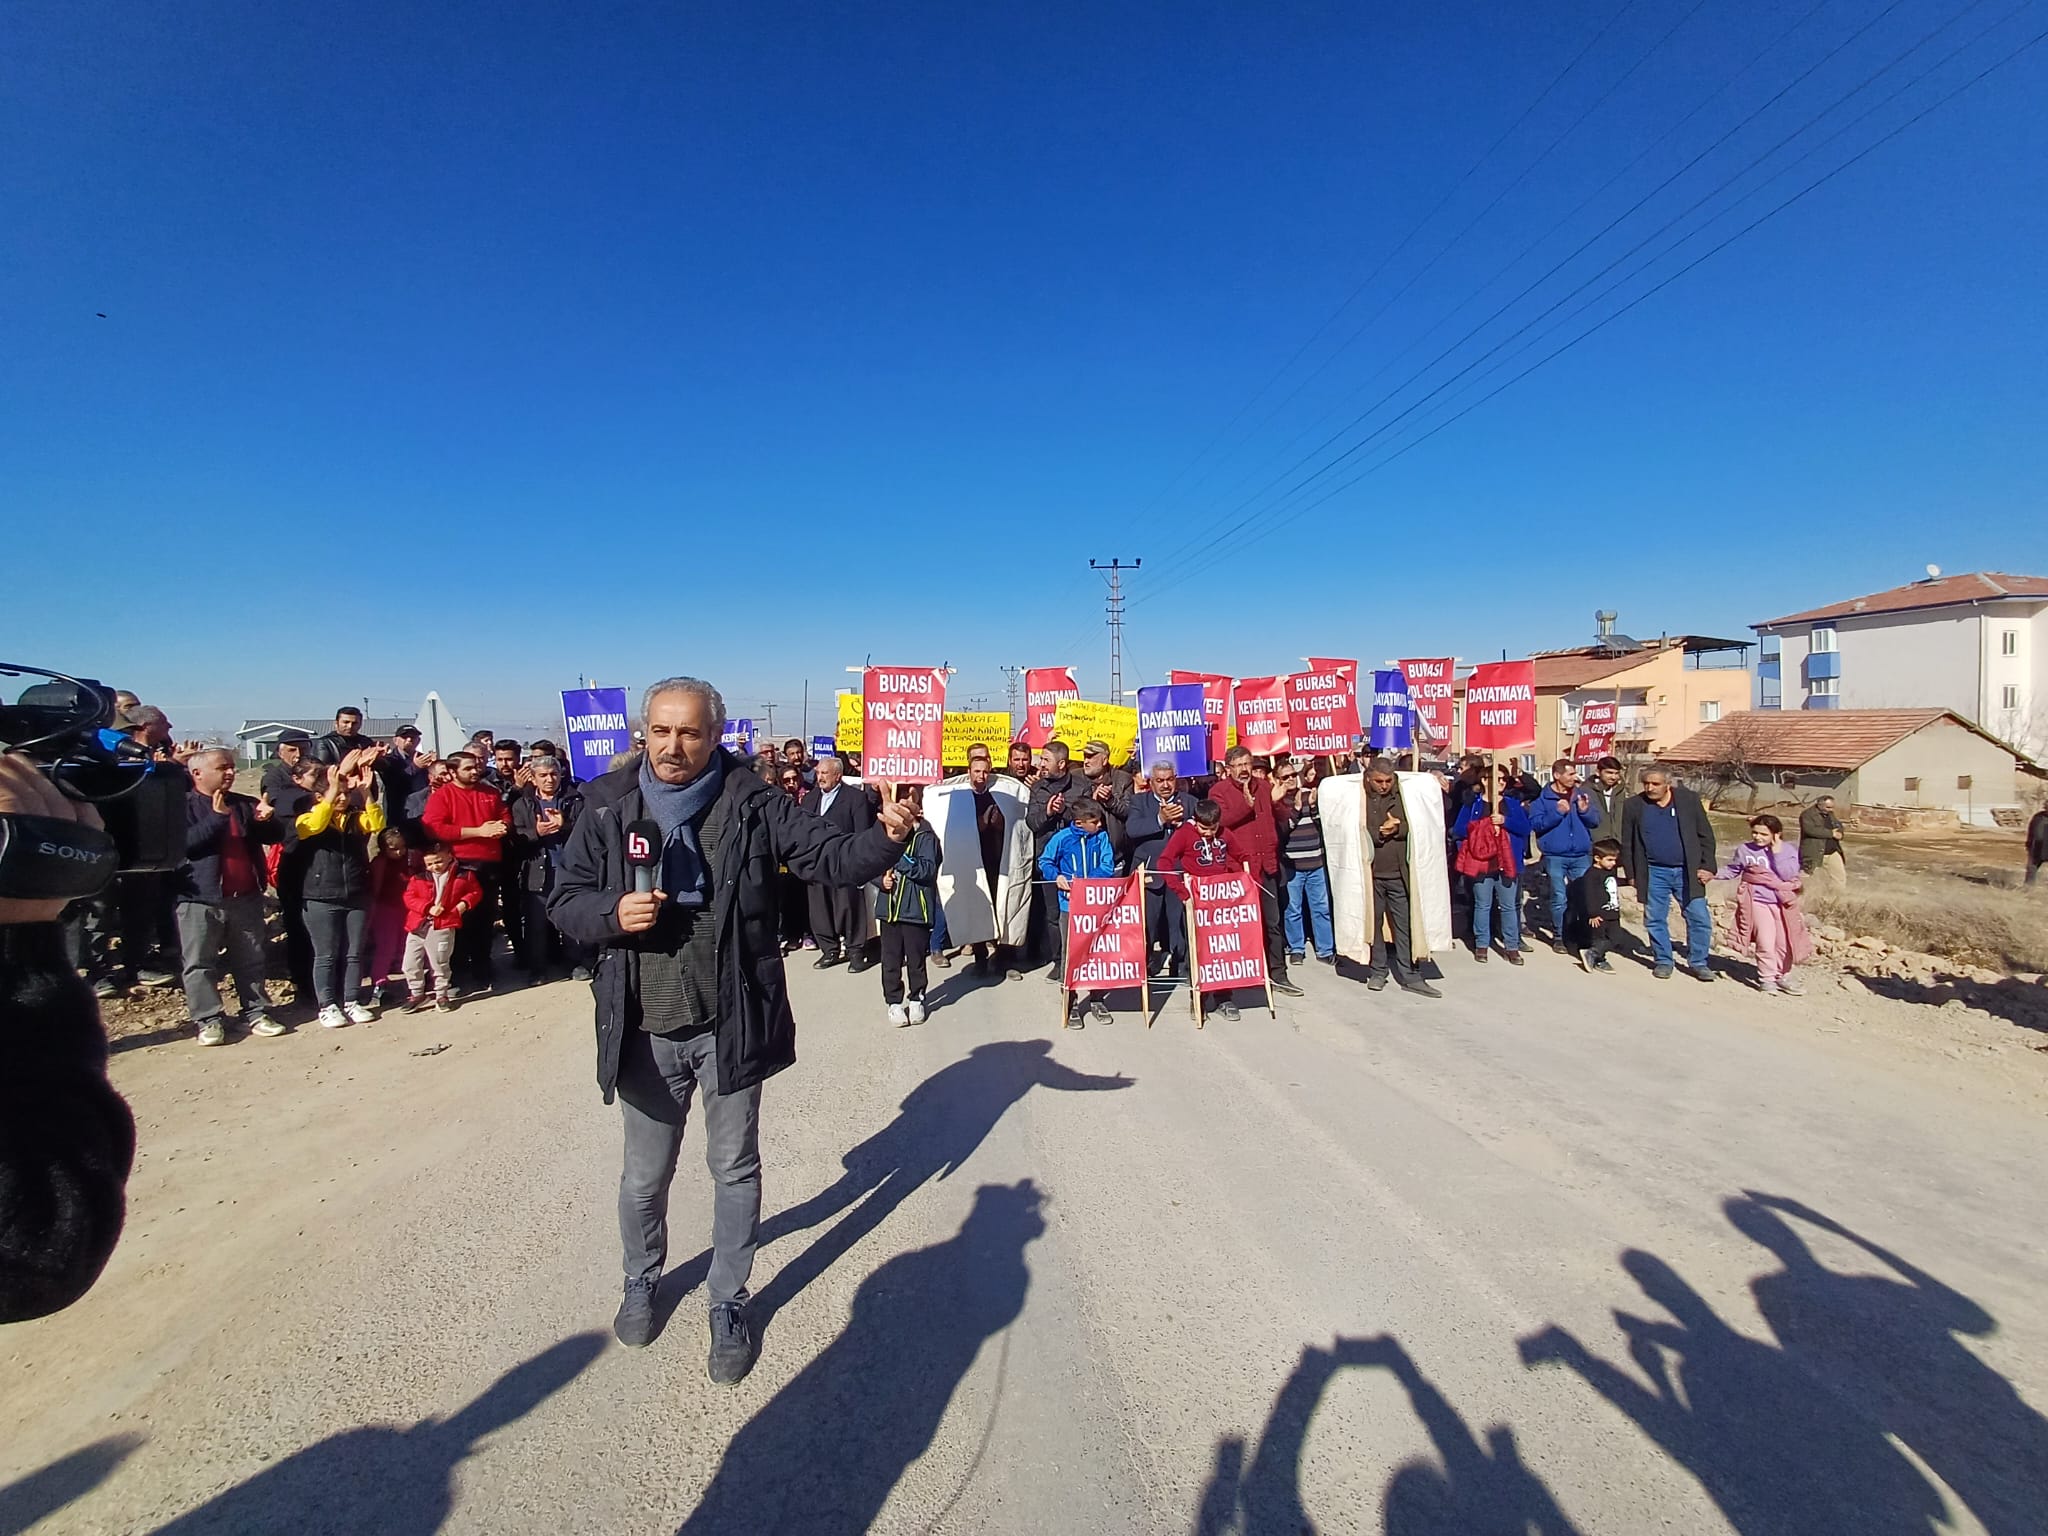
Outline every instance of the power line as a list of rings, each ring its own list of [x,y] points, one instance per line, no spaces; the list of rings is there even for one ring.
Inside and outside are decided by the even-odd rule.
[[[1183,476],[1197,465],[1289,371],[1405,249],[1578,66],[1597,43],[1639,0],[1627,0],[1471,165],[1434,206],[1400,240],[1321,323],[1304,343],[1241,405],[1221,430],[1140,510],[1141,518],[1159,507]],[[1526,170],[1508,185],[1510,190],[1527,174]]]
[[[1815,4],[1775,36],[1668,128],[1476,287],[1455,306],[1389,357],[1339,404],[1333,404],[1281,446],[1279,450],[1260,461],[1260,466],[1283,456],[1338,412],[1343,404],[1356,399],[1431,336],[1463,312],[1486,291],[1634,169],[1793,34],[1827,6],[1832,0],[1816,0]],[[1257,464],[1238,478],[1223,494],[1225,498],[1236,494],[1259,471]],[[1248,500],[1255,500],[1291,470],[1284,472]],[[1694,14],[1689,11],[1672,30]],[[1259,425],[1272,418],[1271,412]]]
[[[1497,192],[1494,197],[1457,231],[1444,244],[1368,317],[1356,327],[1255,424],[1246,435],[1247,442],[1323,373],[1420,281],[1430,273],[1467,235],[1490,215],[1499,204],[1600,108],[1706,4],[1708,0],[1694,0],[1694,4],[1684,12],[1654,41],[1591,103],[1543,148],[1527,166]],[[1417,337],[1372,375],[1377,377],[1422,340]],[[1247,472],[1225,494],[1230,495],[1251,476]],[[1463,303],[1452,314],[1437,322],[1439,327],[1463,308]],[[1496,280],[1500,274],[1496,273],[1472,297]],[[1291,446],[1302,434],[1298,434],[1287,446]],[[1607,24],[1612,26],[1620,13]]]
[[[1267,507],[1254,509],[1215,537],[1225,539],[1268,516],[1375,441],[1452,384],[1735,183],[1985,1],[1969,0],[1968,4],[1660,226],[1400,412],[1286,490]],[[1905,1],[1892,0],[1881,12],[1678,169],[1499,307],[1353,418],[1346,425],[1231,511],[1243,511],[1360,425],[1515,306],[1769,108]],[[1154,586],[1141,602],[1155,598],[1180,580],[1175,567],[1200,556],[1181,555],[1166,562],[1167,579]],[[1204,536],[1198,532],[1193,538],[1198,546]]]
[[[1414,439],[1319,496],[1286,512],[1274,525],[1275,529],[1289,524],[1393,463],[1486,403],[1627,314],[1716,255],[1829,182],[1943,106],[2048,39],[2048,30],[2033,36],[1906,119],[1861,150],[1772,207],[1622,306]],[[1199,567],[1173,579],[1166,587],[1191,579],[1232,551],[1214,551]],[[1999,19],[1994,28],[2025,8],[2023,4]],[[1909,83],[1916,84],[1932,73],[1932,68]]]

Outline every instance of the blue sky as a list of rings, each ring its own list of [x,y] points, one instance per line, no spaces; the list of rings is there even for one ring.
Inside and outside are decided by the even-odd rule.
[[[1755,195],[1555,339],[1562,341],[2048,26],[2043,0],[1826,0],[1777,44],[1805,3],[1109,5],[133,4],[15,0],[0,105],[0,489],[15,560],[0,618],[0,653],[126,683],[196,727],[369,696],[381,710],[438,687],[470,722],[538,719],[580,672],[636,685],[673,670],[713,677],[736,709],[827,698],[855,661],[956,665],[955,700],[1002,698],[1001,664],[1075,663],[1090,695],[1107,684],[1098,557],[1135,557],[1126,683],[1181,666],[1262,674],[1309,655],[1488,654],[1580,641],[1603,605],[1631,632],[1716,631],[1945,569],[2048,570],[2047,44],[2032,49],[1587,341],[1315,509],[1275,522],[1347,472],[1280,500],[1320,459],[1274,478],[1817,62],[1811,76],[1328,451],[1341,452],[1929,34],[1935,37],[1642,254]],[[1346,463],[1365,469],[1464,401],[1465,380]],[[1774,183],[1770,173],[1874,105],[1873,114]],[[1640,154],[1642,159],[1522,260],[1509,262]]]

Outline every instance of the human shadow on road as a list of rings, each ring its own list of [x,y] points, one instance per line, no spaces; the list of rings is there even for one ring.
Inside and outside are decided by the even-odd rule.
[[[749,1313],[757,1329],[764,1331],[776,1313],[864,1237],[878,1228],[914,1191],[932,1178],[944,1179],[968,1160],[1005,1113],[1032,1088],[1094,1092],[1129,1088],[1135,1080],[1079,1073],[1052,1058],[1050,1040],[987,1042],[932,1075],[911,1092],[889,1124],[844,1155],[842,1177],[816,1195],[765,1220],[758,1239],[762,1247],[841,1216],[838,1223],[777,1272],[755,1298]],[[664,1314],[705,1279],[710,1259],[708,1249],[672,1274],[661,1286]]]
[[[929,1448],[955,1392],[987,1339],[1006,1330],[1022,1311],[1030,1279],[1024,1251],[1044,1230],[1039,1189],[1028,1179],[1013,1186],[984,1185],[959,1232],[945,1241],[892,1258],[860,1284],[846,1328],[735,1435],[695,1511],[681,1526],[679,1536],[772,1531],[781,1536],[838,1536],[868,1530],[907,1467]],[[992,1395],[999,1403],[1003,1380],[999,1371]],[[980,1449],[993,1427],[993,1401]]]
[[[1949,1522],[1949,1501],[1900,1445],[1932,1470],[1993,1536],[2041,1534],[2048,1481],[2048,1421],[1962,1343],[1960,1335],[1989,1335],[1997,1324],[1982,1307],[1894,1254],[1798,1201],[1750,1192],[1723,1205],[1732,1224],[1776,1256],[1782,1267],[1751,1282],[1755,1299],[1776,1343],[1737,1332],[1673,1268],[1649,1253],[1628,1251],[1621,1264],[1669,1320],[1614,1313],[1638,1374],[1596,1356],[1573,1335],[1554,1327],[1520,1341],[1525,1364],[1560,1364],[1577,1373],[1694,1475],[1742,1536],[1924,1535]],[[1849,1242],[1892,1271],[1892,1275],[1851,1275],[1824,1266],[1786,1216]]]
[[[1523,1464],[1512,1431],[1502,1424],[1488,1428],[1483,1442],[1395,1339],[1379,1337],[1336,1339],[1330,1349],[1308,1348],[1276,1398],[1247,1468],[1244,1440],[1229,1436],[1217,1447],[1216,1464],[1198,1510],[1194,1536],[1308,1536],[1317,1529],[1305,1507],[1301,1487],[1301,1461],[1311,1421],[1337,1374],[1353,1367],[1385,1369],[1403,1386],[1442,1463],[1417,1458],[1396,1470],[1383,1495],[1384,1530],[1392,1536],[1576,1536],[1576,1529],[1539,1477]]]
[[[134,1433],[109,1436],[73,1452],[0,1488],[0,1536],[15,1536],[89,1492],[111,1475],[144,1440]]]
[[[1954,1492],[1993,1536],[2037,1536],[2048,1528],[2048,1419],[2021,1398],[2014,1386],[1962,1343],[1962,1336],[1989,1336],[1998,1324],[1983,1307],[1887,1249],[1795,1200],[1749,1190],[1723,1207],[1731,1223],[1778,1258],[1781,1267],[1750,1282],[1757,1306],[1788,1356],[1917,1454]],[[1786,1216],[1846,1241],[1891,1271],[1891,1275],[1845,1275],[1822,1265]]]
[[[292,1531],[297,1536],[360,1536],[432,1536],[452,1509],[454,1471],[483,1437],[519,1419],[578,1376],[604,1348],[606,1336],[593,1332],[571,1336],[506,1372],[473,1401],[446,1419],[429,1418],[409,1427],[363,1426],[338,1433],[281,1461],[159,1529],[157,1536]]]

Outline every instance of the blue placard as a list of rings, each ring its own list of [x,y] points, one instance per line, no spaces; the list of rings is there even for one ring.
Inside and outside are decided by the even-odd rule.
[[[1206,719],[1203,687],[1199,682],[1139,688],[1138,694],[1140,770],[1148,774],[1157,761],[1171,762],[1177,774],[1196,776],[1209,772],[1209,727]]]
[[[1399,669],[1383,669],[1374,671],[1371,710],[1367,735],[1369,749],[1376,752],[1406,750],[1414,745],[1412,712],[1405,674]]]
[[[816,735],[810,738],[810,751],[813,758],[836,755],[837,751],[836,737],[827,735]]]
[[[591,688],[562,691],[561,695],[568,750],[568,768],[577,780],[587,782],[609,771],[612,759],[631,750],[632,745],[626,688]]]
[[[728,750],[750,757],[756,751],[754,722],[750,719],[728,720],[724,724],[721,740],[721,745]]]

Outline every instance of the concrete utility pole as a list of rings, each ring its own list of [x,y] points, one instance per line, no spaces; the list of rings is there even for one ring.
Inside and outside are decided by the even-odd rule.
[[[1016,665],[1003,665],[1001,669],[1006,678],[1006,688],[1008,711],[1011,718],[1013,734],[1015,732],[1024,668]]]
[[[1121,582],[1121,571],[1138,569],[1143,562],[1139,558],[1127,563],[1118,558],[1105,563],[1091,558],[1090,569],[1106,573],[1108,595],[1106,600],[1107,624],[1110,631],[1110,702],[1120,702],[1123,696],[1121,677],[1122,657],[1123,592]]]

